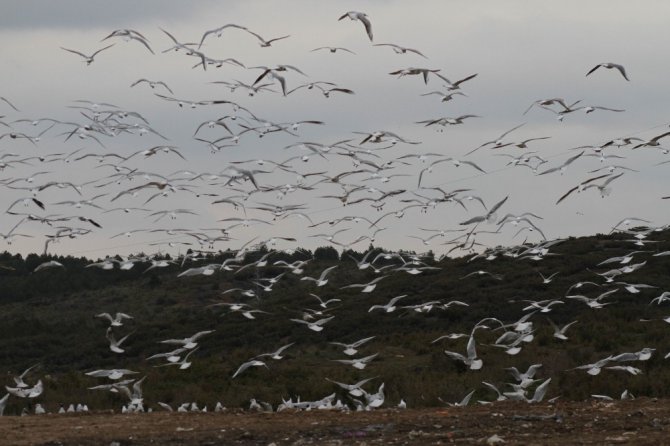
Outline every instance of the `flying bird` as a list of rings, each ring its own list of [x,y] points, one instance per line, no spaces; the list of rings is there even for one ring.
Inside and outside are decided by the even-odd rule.
[[[373,40],[373,35],[372,26],[368,16],[365,13],[356,11],[349,11],[341,16],[337,21],[340,21],[347,17],[352,20],[357,20],[361,22],[364,26],[367,34],[371,43]]]
[[[81,52],[74,50],[61,47],[61,49],[78,55],[84,58],[87,65],[89,65],[93,62],[96,55],[105,50],[115,45],[116,44],[112,44],[112,45],[107,46],[100,49],[95,52],[91,55],[89,56]]]
[[[625,69],[622,65],[609,62],[611,63],[601,63],[592,68],[589,72],[587,72],[586,76],[588,76],[599,68],[601,67],[609,69],[614,69],[618,70],[625,80],[629,81],[629,77],[628,79]]]

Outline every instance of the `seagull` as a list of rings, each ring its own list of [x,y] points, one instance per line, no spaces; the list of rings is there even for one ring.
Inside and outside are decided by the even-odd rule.
[[[335,298],[324,301],[318,295],[311,293],[309,295],[315,298],[319,301],[319,306],[322,308],[326,309],[330,303],[339,302],[341,302],[341,299],[339,299]]]
[[[248,31],[246,27],[235,24],[227,24],[220,27],[210,30],[209,30],[204,33],[198,46],[199,50],[207,37],[212,34],[216,34],[220,38],[224,30],[228,28],[233,28]]]
[[[332,47],[326,46],[324,47],[319,47],[312,50],[309,52],[313,52],[326,49],[327,50],[331,53],[335,53],[339,50],[351,53],[352,54],[357,54],[352,51],[346,48],[340,47]]]
[[[106,337],[110,344],[110,350],[115,353],[122,353],[125,351],[120,346],[130,335],[130,333],[117,341],[113,334],[111,325],[107,330]]]
[[[569,327],[578,322],[579,321],[574,321],[567,324],[562,327],[557,326],[554,322],[549,319],[548,320],[552,326],[554,331],[553,336],[554,337],[560,340],[568,340],[567,335],[566,337],[565,333]]]
[[[267,356],[275,360],[279,360],[283,359],[283,356],[281,356],[284,351],[296,343],[290,343],[288,344],[283,346],[273,352],[261,354],[257,356],[256,357],[256,358],[265,357]]]
[[[251,31],[247,29],[245,29],[248,33],[256,37],[259,41],[261,47],[270,47],[272,43],[273,42],[284,39],[285,39],[291,36],[287,35],[275,38],[268,40],[266,40],[258,34]]]
[[[33,271],[33,273],[43,270],[47,269],[56,268],[61,268],[65,269],[65,266],[59,262],[52,260],[53,261],[49,261],[42,263],[36,267]]]
[[[333,269],[337,268],[338,265],[337,265],[327,268],[323,271],[318,279],[313,278],[308,276],[301,277],[300,281],[304,281],[306,280],[310,281],[315,282],[317,287],[321,287],[327,284],[328,282],[327,276]]]
[[[21,375],[13,377],[13,379],[15,383],[17,388],[25,388],[30,387],[24,381],[24,379],[31,370],[40,365],[39,363],[30,367],[24,371]]]
[[[477,357],[475,341],[474,334],[471,334],[468,341],[466,349],[467,357],[457,353],[445,350],[445,354],[451,358],[457,360],[462,361],[466,365],[472,370],[477,370],[481,369],[483,365],[483,361]]]
[[[154,367],[161,367],[165,366],[178,365],[180,370],[184,370],[189,368],[192,364],[192,362],[188,360],[191,355],[198,350],[198,348],[194,348],[187,353],[181,361],[178,357],[167,357],[169,363],[161,364]]]
[[[548,169],[538,174],[539,175],[543,175],[551,173],[558,171],[560,171],[561,175],[564,173],[568,165],[569,165],[584,154],[584,152],[583,151],[578,154],[574,156],[571,157],[562,164],[556,167]]]
[[[107,319],[112,327],[117,327],[123,325],[123,319],[133,319],[133,317],[125,313],[117,312],[113,318],[109,313],[101,313],[94,316],[97,317]]]
[[[110,38],[115,37],[121,37],[125,40],[135,40],[141,43],[153,54],[155,54],[148,44],[148,40],[142,34],[137,31],[130,29],[120,29],[114,31],[105,38],[101,40],[101,42]]]
[[[131,88],[139,84],[143,83],[147,83],[153,89],[157,86],[161,86],[168,90],[171,94],[175,94],[173,92],[165,82],[161,81],[151,81],[147,79],[143,78],[141,78],[130,85]]]
[[[5,410],[9,395],[9,393],[7,393],[4,397],[0,398],[0,415],[1,417],[4,413],[4,409]]]
[[[557,200],[556,205],[557,205],[574,192],[577,191],[578,193],[586,189],[588,184],[592,182],[603,178],[610,177],[610,174],[607,174],[593,177],[583,181],[574,187],[569,190]]]
[[[609,69],[617,69],[624,78],[628,81],[630,80],[627,76],[625,69],[622,65],[609,62],[611,63],[601,63],[592,68],[586,75],[587,76],[589,75],[601,67]]]
[[[97,370],[90,372],[85,373],[85,375],[95,377],[99,377],[108,378],[112,380],[117,380],[123,377],[124,375],[135,374],[140,373],[131,370],[125,369],[111,369],[107,370]]]
[[[359,370],[364,370],[367,365],[371,361],[378,356],[379,352],[374,354],[366,357],[360,358],[351,359],[351,360],[344,359],[332,360],[338,362],[345,364],[350,365]]]
[[[473,390],[464,397],[460,402],[452,403],[447,403],[449,406],[454,407],[464,407],[468,405],[471,399],[475,392],[475,390]]]
[[[300,319],[290,319],[291,321],[304,324],[312,331],[319,332],[323,330],[323,326],[328,322],[334,318],[334,316],[329,316],[331,317],[321,319],[313,322],[307,321]]]
[[[418,50],[401,46],[399,45],[388,43],[384,43],[380,44],[373,44],[373,46],[386,46],[391,47],[396,54],[405,54],[408,52],[414,53],[419,55],[427,59],[427,57]]]
[[[364,392],[362,386],[366,383],[376,378],[377,377],[367,378],[360,381],[354,384],[346,384],[335,381],[325,377],[326,380],[335,384],[339,386],[343,389],[347,391],[350,395],[357,397],[363,396]]]
[[[181,339],[171,339],[160,341],[160,343],[167,344],[181,345],[183,347],[187,349],[194,349],[197,345],[197,340],[203,336],[214,332],[214,330],[204,330],[206,331],[201,331],[193,335],[193,336]]]
[[[366,343],[374,339],[376,337],[375,336],[364,338],[350,344],[348,344],[337,342],[330,342],[330,344],[340,346],[346,349],[342,352],[349,356],[353,356],[358,352],[357,348]]]
[[[356,11],[349,11],[341,16],[337,21],[340,21],[347,17],[352,20],[357,20],[361,22],[364,26],[367,34],[371,42],[373,41],[373,37],[372,26],[368,16],[365,13]]]
[[[251,367],[258,367],[262,366],[268,368],[265,362],[258,360],[251,360],[241,364],[232,377],[232,379],[233,379],[240,374],[246,370]]]
[[[396,303],[401,299],[407,296],[408,295],[401,295],[393,298],[386,304],[384,305],[374,305],[369,308],[368,312],[372,312],[373,310],[380,309],[384,310],[386,313],[390,313],[395,311],[397,307],[396,308]]]
[[[61,47],[64,50],[78,55],[84,58],[87,65],[89,65],[93,62],[96,55],[101,52],[115,45],[116,44],[112,44],[112,45],[107,46],[98,50],[95,52],[90,56],[88,56],[78,51]]]
[[[387,277],[389,276],[387,275],[383,276],[380,276],[365,284],[353,284],[342,287],[339,289],[358,288],[362,288],[361,292],[365,293],[369,293],[373,291],[376,287],[378,282]]]
[[[21,398],[35,398],[41,395],[44,389],[42,381],[38,380],[34,387],[28,388],[18,388],[20,387],[12,388],[5,385],[5,389],[11,394]]]

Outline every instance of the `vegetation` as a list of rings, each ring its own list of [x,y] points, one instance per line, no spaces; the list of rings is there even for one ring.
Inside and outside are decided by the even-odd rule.
[[[481,385],[482,380],[502,387],[512,379],[504,368],[514,366],[522,370],[535,363],[544,364],[537,377],[552,379],[547,396],[581,400],[598,393],[617,397],[625,388],[637,396],[670,396],[670,364],[663,357],[670,349],[670,327],[660,319],[668,315],[664,305],[649,305],[650,300],[670,288],[670,256],[652,257],[652,253],[670,250],[669,231],[652,235],[657,242],[639,249],[623,233],[564,240],[540,261],[499,255],[495,260],[472,257],[432,259],[427,263],[438,268],[414,276],[402,271],[389,272],[372,293],[364,294],[358,289],[340,289],[350,283],[365,283],[378,276],[369,269],[359,270],[351,257],[361,259],[365,253],[349,251],[340,255],[332,248],[271,254],[266,268],[249,267],[238,273],[221,271],[209,276],[177,277],[185,268],[220,262],[234,254],[225,252],[182,266],[178,263],[144,272],[149,265],[141,263],[126,271],[87,267],[92,261],[86,258],[0,254],[0,364],[7,373],[3,383],[12,387],[12,377],[38,362],[42,365],[28,376],[29,383],[42,378],[46,391],[36,400],[53,408],[59,403],[86,402],[91,409],[117,408],[126,403],[124,395],[86,389],[107,382],[83,374],[96,369],[127,368],[145,374],[144,397],[150,407],[159,401],[175,404],[193,400],[212,407],[217,400],[231,407],[246,405],[250,397],[277,403],[283,398],[317,399],[336,391],[345,402],[348,396],[325,378],[350,383],[369,377],[378,377],[365,387],[372,391],[384,382],[388,405],[405,398],[409,406],[429,406],[459,400],[471,390],[476,389],[475,399],[495,400],[495,394]],[[465,353],[467,338],[430,342],[445,333],[469,333],[479,320],[493,316],[508,324],[521,318],[527,300],[562,299],[569,287],[579,281],[605,282],[588,269],[600,272],[622,265],[595,266],[607,258],[628,253],[635,249],[654,251],[639,253],[634,262],[647,261],[643,268],[615,280],[658,286],[634,295],[621,288],[606,300],[613,303],[598,311],[566,298],[548,314],[534,313],[534,339],[515,357],[492,345],[502,332],[496,325],[476,332],[477,352],[484,362],[483,370],[473,371],[444,355],[444,349]],[[637,351],[644,347],[657,348],[650,360],[633,364],[644,371],[638,376],[606,370],[596,377],[571,368],[620,353]],[[201,330],[216,330],[201,338],[191,368],[157,367],[162,360],[146,360],[148,356],[169,350],[174,346],[158,344],[163,339],[188,337]],[[362,347],[357,357],[380,353],[364,371],[332,361],[346,357],[332,342],[352,342],[368,336],[376,337]],[[132,332],[121,355],[111,352],[105,334],[109,322],[94,316],[100,312],[125,312],[135,317],[113,331],[118,338]],[[289,319],[303,319],[306,308],[323,310],[309,293],[318,294],[323,300],[337,298],[324,316],[336,316],[318,333]],[[338,265],[328,276],[328,284],[320,288],[273,262],[311,259],[303,275],[317,277],[327,267]],[[231,380],[240,363],[294,341],[282,360],[267,359],[268,368],[253,367]],[[267,313],[256,313],[253,321],[213,303],[243,301]],[[459,300],[469,304],[420,313],[403,307],[433,301]],[[557,340],[545,315],[558,324],[579,320],[568,332],[569,341]],[[386,304],[392,297],[405,294],[396,312],[368,311],[373,304]],[[268,294],[252,283],[255,279],[275,276],[287,272]],[[31,273],[39,264],[54,259],[65,266]],[[221,293],[232,288],[254,289],[258,297],[242,297],[239,292]],[[27,402],[11,397],[8,413],[19,411]],[[461,278],[480,269],[503,277],[502,281],[483,274]],[[543,284],[538,271],[546,276],[558,272],[551,284]],[[248,254],[245,262],[257,260],[268,250]],[[381,260],[374,265],[397,264],[399,260]],[[601,292],[591,289],[583,293],[593,297]]]

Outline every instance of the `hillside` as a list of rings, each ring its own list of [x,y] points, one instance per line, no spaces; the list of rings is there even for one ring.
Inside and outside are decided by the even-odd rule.
[[[495,400],[496,394],[481,384],[484,380],[502,389],[512,376],[503,369],[514,366],[523,371],[532,364],[543,364],[535,378],[552,379],[546,396],[580,401],[595,393],[617,397],[626,389],[635,396],[670,397],[670,363],[662,357],[670,350],[666,303],[649,305],[651,300],[670,288],[670,256],[653,256],[670,249],[669,230],[650,233],[642,248],[633,244],[625,233],[564,240],[554,245],[536,261],[522,254],[529,246],[501,249],[496,257],[424,259],[433,268],[415,275],[393,269],[402,264],[398,259],[380,260],[374,266],[395,265],[380,273],[359,269],[349,255],[361,260],[365,253],[346,252],[339,261],[333,248],[320,248],[314,253],[297,250],[294,254],[271,253],[264,268],[248,267],[239,272],[218,271],[209,276],[176,277],[186,269],[223,261],[235,253],[220,253],[209,258],[145,271],[151,264],[140,262],[126,271],[87,267],[93,259],[0,255],[0,362],[7,373],[3,383],[12,386],[12,377],[38,362],[42,365],[29,373],[26,382],[44,381],[45,392],[35,400],[54,410],[61,404],[84,402],[92,409],[120,408],[128,399],[120,394],[86,389],[107,382],[83,374],[97,369],[128,368],[147,376],[143,387],[145,406],[156,408],[157,401],[178,405],[189,400],[211,407],[219,400],[229,407],[247,406],[250,397],[276,404],[283,398],[319,399],[333,392],[346,403],[351,398],[325,378],[347,383],[375,377],[366,387],[371,393],[385,383],[386,406],[395,406],[402,397],[410,407],[434,406],[461,400],[470,390],[476,390],[473,400]],[[532,313],[532,341],[521,343],[521,352],[512,356],[494,343],[504,331],[493,322],[475,332],[478,357],[484,361],[481,370],[469,370],[464,364],[447,357],[444,350],[465,353],[468,336],[479,321],[493,316],[508,325],[522,318],[527,301],[562,300],[547,313]],[[145,358],[177,347],[158,343],[169,338],[184,338],[204,330],[215,330],[199,339],[190,368],[157,367],[163,360]],[[603,370],[597,377],[572,368],[625,352],[636,352],[645,347],[656,348],[650,360],[623,363],[640,369],[638,376],[618,370]],[[378,354],[363,371],[334,361],[347,358],[333,342],[347,343],[374,336],[355,357]],[[123,312],[134,317],[113,330],[117,339],[130,333],[122,354],[111,353],[105,333],[109,323],[95,314]],[[570,292],[594,297],[608,290],[618,290],[602,300],[608,304],[597,310],[564,295],[578,281],[596,281],[601,287],[589,286]],[[268,367],[252,367],[231,379],[240,364],[292,342],[281,360],[263,358]],[[319,318],[334,316],[318,333],[290,319],[302,319],[307,308],[325,311]],[[638,270],[620,275],[609,285],[595,273],[644,262]],[[245,302],[258,311],[251,320],[214,303]],[[300,276],[274,263],[281,260],[311,259]],[[354,283],[363,283],[385,275],[371,294],[341,287]],[[568,340],[555,339],[548,317],[559,326],[578,320],[567,332]],[[601,261],[640,250],[629,263],[597,266]],[[334,265],[323,288],[300,278],[314,276]],[[372,305],[382,305],[403,294],[394,312],[368,311]],[[252,282],[284,274],[268,293]],[[11,396],[6,414],[18,413],[28,402]],[[441,307],[439,302],[421,309],[405,308],[433,301],[448,302],[454,300],[469,304]],[[657,286],[630,294],[620,282]],[[30,272],[47,260],[56,260],[65,266]],[[324,310],[310,293],[315,293],[323,299],[341,299]],[[257,297],[244,297],[238,292],[221,293],[232,288],[253,289]],[[465,333],[464,339],[430,341],[448,333]],[[267,250],[246,254],[245,263],[260,259]],[[546,276],[557,273],[552,282],[544,284],[538,272]],[[491,274],[465,276],[480,270]]]

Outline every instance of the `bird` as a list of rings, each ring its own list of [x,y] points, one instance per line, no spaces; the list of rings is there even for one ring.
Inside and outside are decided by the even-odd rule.
[[[181,339],[171,339],[160,341],[160,343],[167,344],[180,345],[187,349],[194,349],[197,345],[197,340],[206,335],[214,332],[214,330],[205,330],[196,333],[190,337],[185,338]]]
[[[266,363],[262,361],[253,359],[242,364],[241,364],[233,375],[232,378],[233,379],[237,376],[242,373],[246,370],[251,367],[264,367],[268,368]]]
[[[471,334],[468,341],[467,345],[466,350],[467,357],[457,353],[445,350],[445,354],[451,358],[457,360],[461,361],[472,370],[478,370],[482,368],[483,364],[483,360],[477,357],[476,347],[475,342],[474,334]]]
[[[156,88],[156,86],[161,86],[166,89],[171,93],[169,94],[174,94],[173,92],[165,82],[161,81],[153,81],[143,78],[141,78],[130,85],[131,88],[135,86],[143,83],[147,83],[152,89]]]
[[[110,344],[110,350],[115,353],[123,353],[125,350],[120,347],[123,342],[131,335],[129,334],[118,340],[117,341],[112,331],[111,325],[106,332],[106,337]]]
[[[0,416],[3,416],[7,403],[9,395],[9,393],[5,394],[1,399],[0,397]]]
[[[371,312],[377,309],[379,309],[383,310],[387,313],[390,313],[395,311],[397,307],[396,308],[396,303],[401,299],[405,297],[407,297],[407,295],[401,295],[399,296],[393,297],[387,304],[383,305],[373,305],[369,308],[368,312]]]
[[[85,375],[95,377],[100,377],[107,378],[113,380],[117,380],[121,378],[126,375],[132,374],[136,374],[140,373],[127,369],[109,369],[107,370],[97,370],[85,373]]]
[[[333,361],[349,365],[359,370],[363,370],[373,359],[377,357],[379,353],[374,354],[366,357],[351,359],[338,359]]]
[[[91,64],[94,60],[95,56],[101,52],[115,45],[116,44],[112,44],[110,45],[102,48],[96,51],[91,55],[89,56],[78,51],[61,47],[64,50],[78,55],[84,58],[84,59],[87,64],[87,66]]]
[[[7,386],[4,387],[9,393],[20,398],[35,398],[39,396],[43,393],[44,388],[42,380],[38,380],[38,382],[32,387],[25,388],[19,387],[14,388]]]
[[[18,376],[14,376],[13,379],[17,388],[25,388],[29,387],[29,385],[25,383],[24,379],[28,374],[29,372],[40,365],[39,363],[30,367],[25,370]]]
[[[347,17],[351,20],[358,20],[363,24],[368,37],[371,42],[373,41],[373,36],[372,25],[366,13],[355,11],[349,11],[339,17],[338,21],[340,21]]]
[[[199,50],[202,46],[205,40],[209,35],[216,34],[218,38],[222,36],[224,30],[228,28],[239,29],[246,31],[248,31],[246,27],[240,25],[234,24],[227,24],[220,27],[210,30],[204,32],[200,42],[198,45]]]
[[[560,340],[566,340],[568,339],[565,333],[569,327],[570,327],[579,321],[573,321],[561,327],[557,326],[554,322],[549,319],[548,320],[552,326],[554,331],[553,336],[554,337]]]
[[[285,39],[291,36],[287,35],[275,38],[268,40],[266,40],[258,34],[251,31],[247,29],[245,29],[248,33],[256,37],[259,41],[260,46],[263,47],[270,47],[272,43],[273,42],[284,39]]]
[[[119,29],[114,31],[107,36],[101,40],[101,42],[110,38],[115,37],[120,37],[127,41],[133,40],[137,41],[141,43],[153,54],[155,53],[150,47],[146,38],[142,34],[135,30],[129,29]]]
[[[334,318],[334,315],[329,317],[320,319],[316,321],[308,321],[300,319],[289,319],[292,321],[298,323],[305,324],[311,331],[319,332],[323,330],[325,324]]]
[[[381,44],[373,44],[373,46],[386,46],[391,47],[396,54],[405,54],[409,52],[419,55],[427,59],[427,57],[418,50],[390,43],[383,43]]]
[[[125,313],[117,312],[113,318],[109,313],[102,313],[95,315],[95,317],[102,318],[108,320],[111,326],[116,327],[123,326],[123,319],[133,319],[133,317]]]
[[[343,353],[349,356],[352,356],[358,353],[358,347],[374,339],[376,337],[375,336],[367,337],[354,342],[349,344],[338,342],[330,342],[330,344],[339,346],[344,348]]]
[[[598,64],[589,71],[587,72],[586,76],[588,76],[599,68],[603,67],[604,68],[610,69],[614,69],[618,70],[625,80],[629,81],[629,77],[628,79],[625,68],[622,65],[614,63],[609,62],[607,63],[602,63]]]
[[[348,392],[351,396],[358,397],[363,396],[364,392],[362,386],[368,382],[376,378],[375,376],[371,378],[367,378],[360,381],[354,384],[348,384],[342,383],[332,380],[328,378],[324,378],[328,381],[333,383],[337,385]]]
[[[322,272],[318,279],[307,276],[304,276],[299,280],[304,281],[310,281],[315,283],[317,287],[321,287],[326,285],[328,282],[327,276],[333,269],[337,268],[337,265],[326,268],[323,272],[322,270]]]
[[[284,351],[296,343],[289,343],[279,348],[273,352],[260,354],[261,355],[256,356],[256,358],[265,357],[270,357],[270,358],[275,360],[279,360],[283,359],[283,356],[281,356]]]
[[[33,272],[34,273],[47,269],[57,268],[61,268],[65,269],[65,266],[61,263],[57,261],[53,260],[51,261],[43,262],[34,269]]]
[[[348,52],[355,55],[356,53],[346,48],[342,47],[333,47],[325,46],[323,47],[319,47],[311,50],[310,52],[313,52],[321,50],[327,50],[331,53],[335,53],[339,50],[343,51]]]
[[[380,276],[365,284],[353,284],[342,287],[340,289],[358,288],[362,288],[361,292],[365,293],[369,293],[373,291],[376,287],[378,282],[387,277],[389,277],[386,275],[384,276]]]

